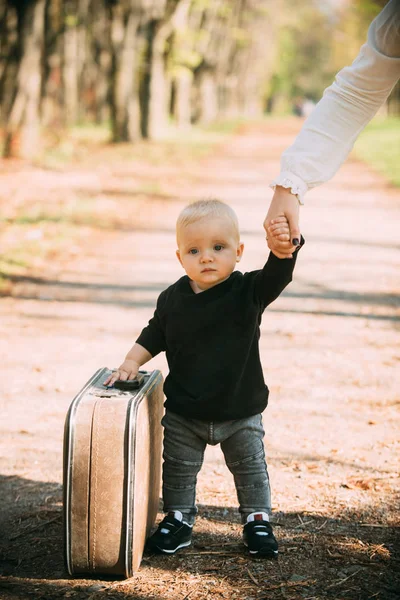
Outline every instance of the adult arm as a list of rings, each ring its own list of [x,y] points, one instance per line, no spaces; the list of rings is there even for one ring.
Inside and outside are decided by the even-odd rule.
[[[303,204],[304,195],[308,190],[325,182],[333,176],[348,156],[359,134],[373,117],[387,98],[400,76],[400,0],[391,0],[374,20],[368,30],[367,43],[362,46],[359,54],[351,66],[346,67],[338,73],[333,84],[326,89],[322,98],[304,124],[293,144],[283,152],[281,159],[281,171],[271,184],[275,191],[264,225],[266,230],[271,219],[281,214],[288,218],[292,239],[299,236],[299,214],[298,203]],[[290,254],[291,250],[283,245],[279,246],[280,242],[270,238],[268,242],[270,248],[284,255]]]

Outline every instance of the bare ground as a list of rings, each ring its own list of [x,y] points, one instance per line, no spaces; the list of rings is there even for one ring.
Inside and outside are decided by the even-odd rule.
[[[152,150],[152,160],[132,156],[129,147],[91,150],[60,173],[19,163],[3,163],[0,172],[1,202],[10,222],[3,232],[3,248],[12,248],[16,236],[25,236],[36,252],[29,271],[16,261],[0,298],[2,372],[0,462],[0,596],[1,600],[70,598],[150,600],[259,599],[397,599],[400,593],[398,429],[399,404],[399,251],[400,193],[359,162],[348,162],[332,182],[310,193],[302,213],[302,229],[307,242],[300,255],[294,283],[264,316],[261,349],[266,378],[271,390],[270,405],[265,413],[266,448],[273,493],[275,531],[280,542],[279,561],[254,561],[244,552],[233,484],[219,448],[210,448],[198,484],[199,513],[192,547],[171,557],[145,555],[139,572],[127,581],[70,579],[63,567],[61,501],[63,421],[72,398],[97,368],[117,365],[152,312],[157,294],[182,273],[174,255],[174,222],[180,208],[191,199],[212,195],[230,202],[239,214],[245,246],[244,270],[260,267],[268,254],[261,225],[271,193],[266,184],[278,170],[280,152],[292,141],[299,122],[293,120],[248,128],[205,158],[194,157],[174,147]],[[31,217],[16,227],[10,223],[14,212],[24,205]],[[157,356],[149,366],[166,372],[165,358]],[[63,223],[50,218],[62,207]]]

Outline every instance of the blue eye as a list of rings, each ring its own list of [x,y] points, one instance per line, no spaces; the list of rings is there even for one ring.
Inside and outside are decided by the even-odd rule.
[[[220,244],[216,244],[214,247],[214,250],[218,252],[222,250],[224,247],[224,246]]]
[[[189,250],[189,254],[190,254],[194,255],[198,253],[198,250],[194,248]]]

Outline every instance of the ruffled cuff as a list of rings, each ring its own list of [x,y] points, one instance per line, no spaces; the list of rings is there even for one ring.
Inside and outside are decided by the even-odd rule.
[[[273,180],[269,187],[275,190],[275,187],[278,185],[285,188],[290,189],[292,194],[296,196],[298,200],[300,205],[304,205],[304,196],[308,189],[307,185],[301,178],[294,174],[290,172],[286,171],[282,171],[278,177]]]

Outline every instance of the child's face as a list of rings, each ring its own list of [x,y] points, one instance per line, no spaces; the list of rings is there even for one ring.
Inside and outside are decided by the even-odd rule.
[[[192,286],[195,292],[204,291],[226,280],[234,270],[236,263],[240,261],[244,247],[237,239],[234,226],[228,219],[219,218],[205,218],[186,226],[179,232],[177,256],[188,276],[193,282]]]

